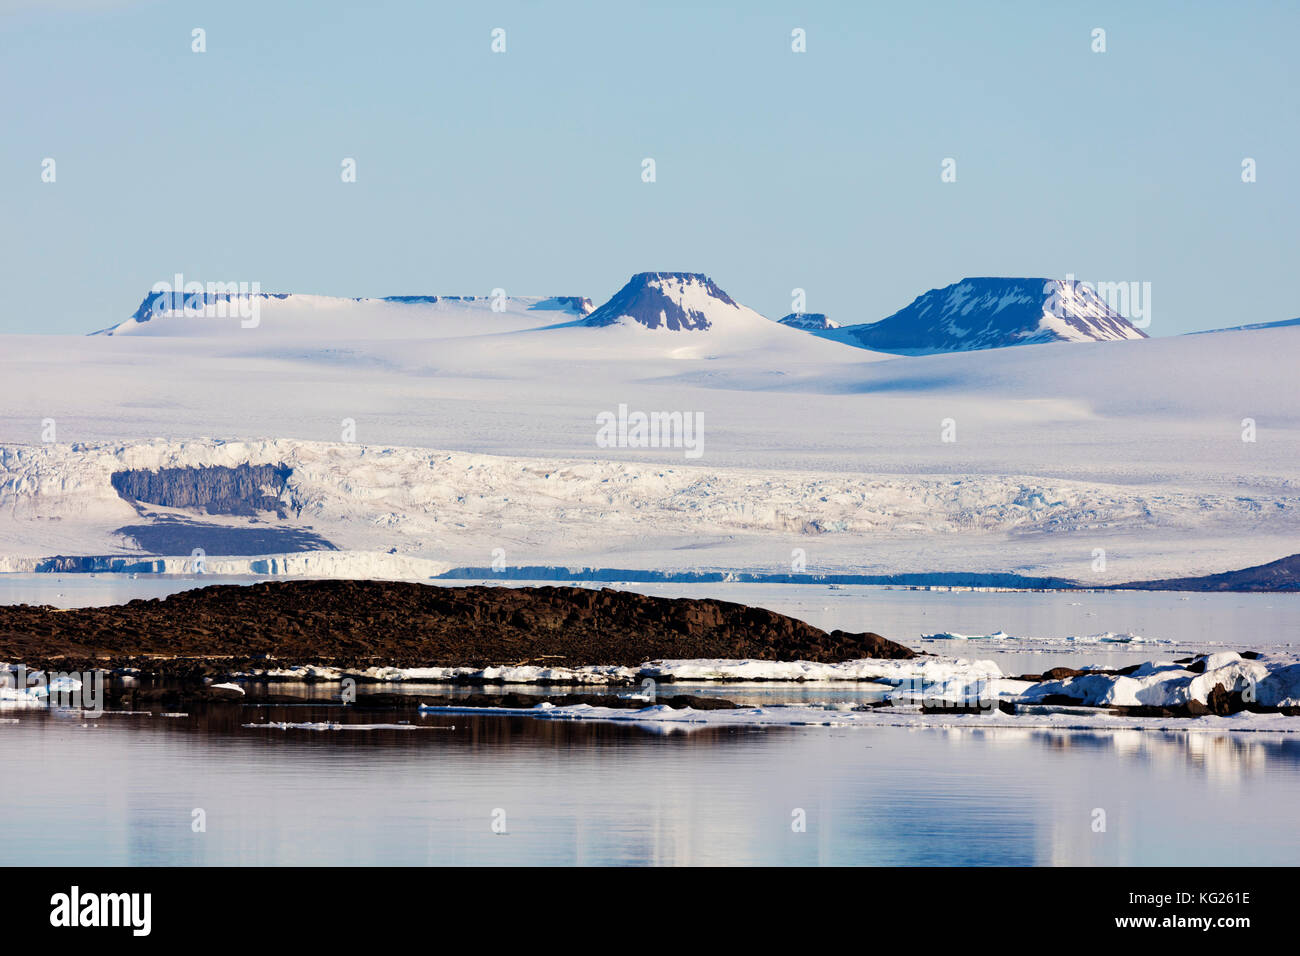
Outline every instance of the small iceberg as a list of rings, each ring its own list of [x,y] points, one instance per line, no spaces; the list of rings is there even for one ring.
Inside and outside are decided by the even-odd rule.
[[[946,640],[965,641],[979,640],[984,641],[1002,641],[1015,640],[1012,636],[1000,630],[991,634],[983,635],[970,635],[953,632],[944,632],[928,635],[922,635],[921,639],[927,641],[942,641]]]

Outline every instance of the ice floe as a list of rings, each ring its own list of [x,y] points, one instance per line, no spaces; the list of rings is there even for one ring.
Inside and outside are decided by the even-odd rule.
[[[542,684],[633,684],[649,679],[659,681],[794,682],[828,682],[832,681],[877,682],[895,685],[908,681],[921,681],[927,684],[953,680],[995,680],[1002,676],[1000,668],[991,661],[925,655],[910,659],[864,659],[835,663],[741,659],[690,659],[649,661],[634,667],[603,665],[568,667],[529,665],[485,667],[377,667],[356,671],[316,665],[307,665],[242,672],[234,676],[245,679],[339,681],[347,677],[376,682]]]
[[[1028,703],[1051,698],[1068,698],[1088,706],[1177,707],[1193,702],[1205,704],[1217,686],[1230,694],[1241,694],[1244,701],[1266,707],[1300,707],[1300,659],[1292,655],[1261,655],[1253,660],[1229,651],[1198,656],[1190,662],[1146,662],[1125,674],[1088,674],[1034,684],[1019,699]]]
[[[958,641],[978,641],[993,644],[997,643],[1042,645],[1105,644],[1174,644],[1178,642],[1170,639],[1155,638],[1133,633],[1121,632],[1105,632],[1087,635],[1072,635],[1061,637],[1033,637],[1012,635],[1000,630],[993,633],[980,635],[951,632],[940,632],[921,636],[921,640],[929,642]]]
[[[82,681],[72,676],[58,674],[50,678],[39,670],[26,675],[26,679],[37,681],[29,686],[17,686],[18,682],[24,678],[16,678],[17,669],[12,665],[0,663],[0,707],[8,708],[25,707],[41,707],[46,705],[52,694],[57,698],[81,691],[83,686]]]
[[[998,641],[1015,640],[1011,636],[1001,630],[987,635],[970,635],[953,632],[943,632],[927,635],[922,635],[921,639],[927,641],[945,641],[949,640],[960,641],[981,640]]]
[[[248,723],[240,726],[250,729],[258,729],[318,731],[377,731],[396,730],[405,731],[454,729],[454,727],[445,727],[400,723],[350,723],[328,722],[266,722],[264,723]]]
[[[1154,731],[1300,733],[1300,718],[1273,713],[1241,713],[1226,717],[1208,716],[1194,719],[1117,716],[1101,709],[1086,712],[1079,708],[1044,708],[1038,712],[1010,715],[993,708],[984,713],[923,711],[892,708],[862,708],[847,710],[840,706],[791,705],[702,711],[658,705],[637,709],[599,707],[583,704],[568,706],[542,705],[530,708],[420,706],[422,714],[528,717],[547,720],[606,721],[638,725],[652,730],[739,726],[831,727],[1006,728],[1092,731],[1107,730],[1150,730]]]

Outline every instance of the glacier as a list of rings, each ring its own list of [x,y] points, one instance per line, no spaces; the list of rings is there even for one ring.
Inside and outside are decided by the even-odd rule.
[[[1294,552],[1300,521],[1300,410],[1291,370],[1300,326],[1168,338],[1062,343],[900,358],[789,328],[744,308],[696,273],[647,273],[603,313],[579,297],[412,296],[364,300],[282,293],[266,297],[257,329],[222,318],[165,314],[120,323],[109,336],[0,336],[6,414],[0,417],[0,569],[28,572],[54,556],[87,558],[90,568],[184,572],[191,548],[172,554],[130,530],[162,523],[223,542],[227,532],[292,530],[320,537],[333,551],[285,545],[251,555],[204,547],[209,572],[427,578],[453,568],[540,565],[697,572],[701,570],[828,573],[1005,572],[1112,584],[1254,566]],[[132,502],[113,489],[113,474],[130,469],[271,466],[291,468],[283,494],[287,516],[211,514]],[[701,458],[687,462],[674,449],[600,447],[597,416],[622,404],[645,410],[681,410],[707,422]],[[641,321],[666,303],[708,320],[651,329]]]

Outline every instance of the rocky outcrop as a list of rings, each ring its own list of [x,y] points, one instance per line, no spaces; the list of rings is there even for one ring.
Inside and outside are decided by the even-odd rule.
[[[873,633],[826,632],[801,621],[764,609],[715,600],[671,599],[613,590],[564,587],[445,587],[399,582],[314,580],[210,587],[177,593],[163,600],[136,600],[123,605],[62,611],[25,605],[0,607],[0,660],[20,660],[34,667],[58,657],[62,671],[78,660],[96,668],[158,654],[144,665],[157,674],[195,666],[196,660],[221,658],[220,670],[235,671],[241,662],[327,663],[342,667],[401,666],[492,666],[545,658],[552,665],[612,664],[630,666],[657,659],[717,658],[831,662],[864,658],[913,658],[916,652]]]
[[[283,465],[258,465],[242,464],[234,467],[214,466],[163,468],[153,471],[137,469],[114,472],[111,477],[112,486],[124,500],[168,507],[202,510],[209,514],[244,515],[252,516],[258,512],[273,512],[282,518],[286,516],[286,504],[282,499],[291,469]]]
[[[839,328],[838,324],[822,313],[791,313],[778,320],[779,324],[794,328],[810,331],[821,331]]]

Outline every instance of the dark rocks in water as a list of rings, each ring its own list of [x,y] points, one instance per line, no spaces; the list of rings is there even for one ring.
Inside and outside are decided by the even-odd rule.
[[[1088,674],[1087,670],[1065,667],[1056,667],[1038,674],[1025,674],[1014,678],[1015,680],[1039,683],[1047,681],[1057,681]]]
[[[1276,713],[1291,714],[1296,708],[1264,707],[1245,700],[1240,691],[1229,691],[1220,682],[1208,693],[1206,702],[1195,700],[1172,706],[1155,705],[1129,706],[1114,705],[1093,707],[1076,698],[1061,694],[1046,695],[1033,703],[1045,705],[1087,707],[1101,713],[1108,713],[1116,716],[1137,717],[1190,718],[1210,715],[1227,716],[1245,711],[1260,713]]]
[[[989,698],[983,703],[965,703],[959,704],[943,702],[938,702],[931,704],[922,704],[920,709],[922,714],[929,715],[983,715],[991,713],[997,702],[994,698]]]
[[[160,708],[175,709],[190,706],[215,703],[242,702],[245,696],[240,691],[229,688],[189,684],[169,684],[135,687],[123,687],[117,683],[106,686],[106,699],[117,708],[148,710]]]
[[[1209,713],[1220,715],[1229,715],[1246,709],[1247,705],[1241,693],[1228,691],[1222,683],[1217,683],[1207,696],[1206,706]]]
[[[1223,684],[1219,683],[1208,693],[1206,702],[1191,700],[1181,705],[1169,706],[1120,706],[1109,708],[1110,713],[1123,716],[1158,717],[1197,717],[1210,715],[1227,716],[1245,711],[1264,712],[1278,712],[1279,708],[1263,708],[1246,701],[1240,692],[1227,690]]]
[[[1065,667],[1052,668],[1040,674],[1026,674],[1012,679],[1037,683],[1064,680],[1070,678],[1088,675],[1122,676],[1131,673],[1141,666],[1140,663],[1116,669],[1081,669]]]
[[[801,621],[764,609],[709,599],[671,599],[615,590],[566,587],[447,587],[401,582],[336,580],[296,580],[207,587],[122,605],[61,611],[48,607],[0,606],[0,659],[25,661],[31,667],[53,660],[61,671],[79,659],[98,667],[137,666],[154,675],[221,667],[226,673],[269,665],[319,663],[358,670],[374,666],[490,666],[546,658],[547,664],[562,666],[601,664],[631,666],[657,659],[716,658],[834,662],[863,658],[913,659],[917,652],[874,633],[825,632]]]
[[[575,693],[538,695],[519,692],[485,693],[451,696],[383,692],[357,695],[354,703],[346,704],[337,696],[326,698],[314,696],[252,692],[188,682],[170,681],[146,686],[123,686],[120,682],[106,685],[105,700],[116,709],[149,710],[186,708],[204,710],[213,705],[231,705],[249,707],[309,706],[319,708],[346,708],[364,711],[415,711],[421,706],[529,709],[545,703],[557,706],[585,705],[621,709],[638,709],[653,705],[665,705],[674,709],[690,708],[701,711],[738,709],[739,705],[723,698],[689,694],[661,695],[650,701],[621,697],[616,694]]]
[[[212,466],[161,468],[155,471],[136,469],[114,472],[111,477],[112,485],[122,499],[173,508],[200,509],[209,514],[253,515],[259,512],[273,512],[282,518],[286,516],[287,505],[282,499],[292,469],[284,465],[251,465],[246,463],[236,466]]]
[[[1056,706],[1083,706],[1083,699],[1071,697],[1063,694],[1050,694],[1044,696],[1034,703]]]
[[[1186,665],[1184,669],[1196,673],[1204,673],[1206,665],[1205,659],[1208,655],[1202,654],[1176,659],[1172,663]],[[1262,653],[1254,651],[1241,651],[1238,656],[1245,660],[1257,660],[1261,658]]]
[[[1115,585],[1113,589],[1144,590],[1263,592],[1300,590],[1300,554],[1294,554],[1266,564],[1238,570],[1203,576],[1133,582]]]

